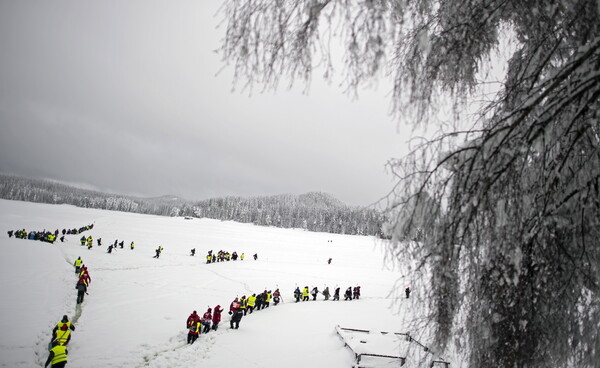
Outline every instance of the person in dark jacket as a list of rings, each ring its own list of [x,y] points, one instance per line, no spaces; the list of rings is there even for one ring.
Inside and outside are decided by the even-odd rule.
[[[77,297],[77,304],[81,304],[82,303],[84,299],[84,295],[87,294],[87,283],[84,278],[80,278],[80,279],[76,285],[76,288],[78,292]]]
[[[319,292],[318,288],[316,286],[311,290],[311,294],[313,297],[313,301],[316,301],[316,298]]]
[[[299,286],[298,288],[297,286],[294,292],[294,296],[296,300],[296,303],[300,301],[301,293]]]
[[[352,300],[352,287],[348,287],[345,292],[345,300]]]
[[[339,302],[340,296],[340,288],[338,287],[337,286],[334,292],[333,300],[335,301],[338,300]]]
[[[330,294],[328,286],[326,286],[322,293],[324,296],[324,300],[329,300]]]
[[[243,316],[243,312],[239,307],[232,312],[232,314],[230,322],[230,328],[233,329],[237,329],[239,328],[239,324]]]
[[[407,286],[405,290],[406,298],[408,299],[410,295],[411,291],[411,290],[410,286]]]
[[[87,292],[87,283],[84,278],[80,278],[78,282],[77,280],[77,285],[75,285],[75,289],[77,289],[77,304],[79,304],[83,303],[83,298]]]
[[[265,297],[264,293],[258,293],[260,294],[256,295],[256,310],[260,310],[262,309],[264,305],[264,301]]]

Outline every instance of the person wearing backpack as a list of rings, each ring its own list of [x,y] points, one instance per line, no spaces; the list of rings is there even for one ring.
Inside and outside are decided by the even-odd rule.
[[[193,321],[188,328],[188,332],[187,341],[188,344],[192,344],[195,342],[199,335],[201,330],[201,324],[199,320],[197,321]]]
[[[345,295],[345,299],[343,300],[352,300],[352,287],[348,287],[346,290]]]
[[[45,368],[51,363],[51,368],[65,368],[67,361],[67,356],[68,352],[65,346],[60,344],[58,341],[53,341],[52,346],[49,351],[49,355],[47,360],[44,365]]]
[[[201,320],[202,324],[204,327],[202,333],[206,334],[207,333],[209,332],[211,327],[212,321],[212,310],[211,308],[207,308],[209,309],[204,313],[202,318]]]
[[[313,297],[313,301],[316,301],[316,297],[318,296],[319,291],[317,287],[316,286],[311,290],[311,294]]]
[[[87,294],[87,283],[86,279],[82,277],[83,278],[80,278],[76,285],[76,288],[78,292],[77,297],[77,304],[81,304],[83,302],[85,294]]]
[[[324,300],[329,300],[330,294],[328,286],[326,286],[322,293],[324,296]]]
[[[190,328],[191,327],[193,323],[197,322],[201,319],[200,318],[197,313],[195,309],[190,315],[187,320],[186,323],[186,328]]]
[[[64,315],[62,319],[54,328],[52,332],[52,341],[57,341],[61,346],[66,346],[70,340],[71,336],[71,331],[75,331],[75,326],[68,320],[68,316]]]
[[[340,296],[340,287],[336,287],[335,291],[334,292],[333,300],[335,301],[338,300],[339,302]]]
[[[301,296],[301,292],[299,287],[296,287],[295,291],[294,292],[294,296],[296,300],[296,303],[300,301]]]

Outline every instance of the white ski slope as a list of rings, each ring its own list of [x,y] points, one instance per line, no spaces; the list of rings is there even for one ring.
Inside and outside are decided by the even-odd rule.
[[[265,227],[206,219],[191,220],[78,208],[66,205],[52,205],[0,200],[0,269],[2,301],[0,305],[0,366],[5,367],[40,367],[45,362],[52,329],[65,313],[75,322],[76,329],[69,344],[69,367],[171,367],[350,367],[355,363],[354,356],[335,332],[336,326],[382,331],[406,332],[406,319],[419,313],[414,307],[419,295],[413,294],[410,301],[387,296],[402,273],[383,266],[383,245],[371,237],[349,236]],[[230,330],[226,312],[218,331],[200,336],[194,345],[186,345],[185,321],[193,309],[200,315],[219,304],[227,311],[230,303],[236,296],[247,295],[279,287],[285,302],[242,318],[239,330]],[[406,367],[416,367],[420,356],[430,360],[420,347],[390,335],[382,342],[380,333],[348,338],[368,352],[408,356]],[[48,244],[44,242],[9,238],[5,231],[22,228],[33,230],[76,228],[94,223],[94,229],[83,234],[94,236],[93,250],[78,245],[81,235],[67,235],[65,243]],[[342,292],[349,286],[361,285],[361,300],[345,301],[324,301],[321,294],[316,301],[293,303],[293,291],[297,285],[333,289],[339,284]],[[92,280],[88,294],[80,309],[76,307],[76,278],[72,264],[79,255],[88,267]],[[206,265],[205,254],[210,249],[244,252],[247,259]],[[125,248],[108,255],[106,247],[116,239],[125,240]],[[160,244],[164,249],[160,259],[154,259],[154,250]],[[196,248],[196,257],[189,256],[190,248]],[[103,246],[96,246],[97,237],[102,237]],[[131,241],[135,242],[135,250],[127,249]],[[376,366],[385,360],[370,360]],[[405,285],[410,280],[400,280],[399,285]],[[410,331],[418,339],[420,331]],[[333,258],[332,265],[326,264],[329,257]],[[258,261],[251,259],[258,252]]]

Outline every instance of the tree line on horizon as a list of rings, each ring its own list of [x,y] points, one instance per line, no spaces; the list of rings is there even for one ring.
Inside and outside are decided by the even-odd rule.
[[[234,196],[208,199],[199,201],[190,201],[173,197],[143,198],[111,194],[82,189],[51,181],[27,178],[12,175],[0,174],[0,198],[4,199],[53,204],[69,204],[79,207],[176,217],[175,216],[216,219],[224,221],[228,220],[264,226],[271,226],[283,228],[297,228],[311,231],[341,234],[380,236],[384,215],[375,209],[371,208],[349,206],[325,193],[314,192],[298,195],[289,194],[247,198]]]

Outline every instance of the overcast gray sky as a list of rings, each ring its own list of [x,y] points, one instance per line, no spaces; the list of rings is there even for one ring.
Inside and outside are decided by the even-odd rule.
[[[389,91],[384,82],[375,90],[362,90],[359,100],[351,100],[336,85],[328,86],[315,78],[308,94],[302,94],[301,88],[251,95],[232,91],[232,73],[228,69],[216,75],[222,65],[216,52],[224,30],[216,28],[221,16],[215,17],[221,0],[183,1],[61,1],[0,0],[0,172],[51,179],[103,191],[140,196],[176,195],[191,200],[231,195],[254,196],[324,191],[351,205],[367,205],[382,197],[392,188],[393,179],[385,170],[386,160],[405,154],[408,137],[397,132],[398,127],[389,115]]]

